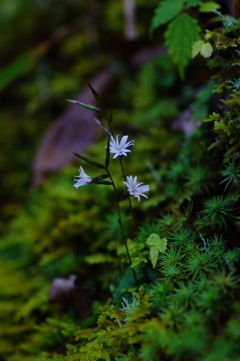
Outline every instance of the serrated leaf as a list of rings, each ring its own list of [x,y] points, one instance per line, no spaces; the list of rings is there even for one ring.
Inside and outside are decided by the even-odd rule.
[[[166,23],[175,17],[184,7],[184,1],[182,0],[171,0],[171,6],[169,6],[169,0],[163,0],[165,1],[161,1],[155,11],[155,14],[152,20],[152,23],[150,29],[150,33],[152,33],[154,29]]]
[[[105,103],[103,101],[100,96],[88,82],[88,85],[93,94],[95,98],[101,105],[103,109],[106,109]]]
[[[166,40],[165,43],[169,50],[169,52],[172,57],[173,62],[178,66],[181,78],[184,79],[184,69],[188,63],[192,56],[192,48],[195,42],[200,39],[200,35],[201,29],[198,25],[196,20],[184,13],[180,15],[169,24],[167,29],[164,35]]]
[[[153,268],[155,268],[157,263],[158,257],[158,248],[156,246],[152,246],[150,249],[150,251],[149,256],[152,263]]]
[[[200,53],[202,46],[204,43],[204,41],[202,40],[200,40],[198,41],[193,44],[192,53],[192,58],[193,58]]]
[[[113,136],[112,135],[108,129],[97,119],[94,117],[93,116],[94,121],[98,124],[100,128],[102,128],[109,137]]]
[[[200,52],[201,54],[204,58],[208,58],[212,55],[213,49],[210,43],[206,42],[208,43],[205,43],[203,44]]]
[[[162,253],[164,253],[166,249],[167,244],[167,240],[166,238],[162,238],[162,240],[158,234],[153,234],[149,236],[146,242],[146,243],[148,246],[152,246],[157,247],[158,251]]]
[[[221,6],[215,2],[209,1],[211,2],[208,2],[202,5],[199,9],[200,12],[211,12],[213,10],[221,8]]]
[[[102,169],[105,169],[105,167],[99,163],[91,160],[88,158],[81,155],[77,153],[73,152],[74,155],[88,163],[95,167]]]
[[[89,110],[94,111],[101,113],[102,113],[104,112],[100,109],[91,105],[86,104],[78,101],[66,99],[66,101],[67,101],[71,103],[76,104]]]

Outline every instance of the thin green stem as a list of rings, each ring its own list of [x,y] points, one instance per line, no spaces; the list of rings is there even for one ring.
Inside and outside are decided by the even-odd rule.
[[[131,214],[132,214],[133,222],[135,227],[135,231],[137,231],[138,227],[137,228],[137,223],[134,211],[133,210],[132,203],[130,197],[131,196],[128,196],[128,200]],[[126,180],[126,177],[124,169],[123,164],[121,157],[118,157],[121,168],[124,181]],[[105,114],[110,130],[113,137],[114,137],[114,133],[110,122],[109,121],[107,113],[105,111]],[[127,191],[127,186],[126,189]]]
[[[137,223],[134,211],[132,205],[131,199],[129,195],[128,197],[128,200],[130,209],[132,216],[135,227],[136,232],[137,230]],[[119,163],[120,163],[123,176],[124,180],[126,180],[125,172],[124,170],[123,163],[121,157],[119,157]],[[126,189],[127,191],[127,186]]]
[[[108,117],[106,112],[105,111],[105,116],[107,120],[108,126],[109,124],[110,131],[113,137],[114,137],[114,132],[110,122],[109,121]]]
[[[111,175],[111,174],[107,168],[106,169],[106,170],[108,174],[113,186],[116,199],[116,202],[118,214],[118,222],[121,230],[122,238],[122,239],[124,243],[128,259],[131,267],[132,263],[128,247],[126,240],[126,238],[124,232],[122,223],[121,212],[119,203],[118,199],[117,190],[113,179]],[[133,268],[131,268],[132,270],[133,275],[135,282],[136,283],[137,283],[137,279],[136,274]]]

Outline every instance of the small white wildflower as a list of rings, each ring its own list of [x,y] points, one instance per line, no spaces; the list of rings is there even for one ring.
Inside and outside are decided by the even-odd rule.
[[[86,185],[91,183],[92,182],[92,178],[87,175],[83,169],[81,165],[79,170],[80,172],[79,176],[75,176],[74,180],[76,183],[75,182],[74,187],[78,188],[78,187]],[[79,178],[81,179],[76,179]]]
[[[132,195],[140,201],[140,196],[142,196],[146,198],[148,198],[144,193],[148,191],[149,191],[149,185],[141,185],[144,183],[141,183],[137,182],[137,178],[135,175],[134,179],[132,176],[127,176],[127,181],[125,182],[124,180],[124,183],[126,186],[129,194]]]
[[[115,140],[113,136],[111,136],[110,141],[110,153],[114,153],[113,159],[123,155],[126,156],[128,152],[131,152],[127,147],[134,145],[134,141],[131,141],[127,142],[128,136],[123,136],[120,142],[119,142],[118,138],[119,136],[118,134]]]

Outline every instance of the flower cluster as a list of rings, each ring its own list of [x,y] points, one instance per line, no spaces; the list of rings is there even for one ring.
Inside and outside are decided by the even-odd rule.
[[[110,137],[109,150],[110,153],[114,154],[113,159],[116,159],[117,157],[126,156],[131,151],[127,148],[135,144],[133,140],[128,142],[128,135],[123,136],[119,142],[119,136],[118,134],[115,140],[113,136]],[[144,193],[149,191],[149,186],[142,183],[137,182],[137,177],[131,175],[126,177],[126,181],[123,182],[127,189],[128,195],[132,195],[140,201],[140,196],[148,198]],[[84,171],[82,167],[80,167],[80,174],[74,180],[75,182],[74,187],[78,188],[78,187],[93,183],[95,183],[95,179],[87,175]]]

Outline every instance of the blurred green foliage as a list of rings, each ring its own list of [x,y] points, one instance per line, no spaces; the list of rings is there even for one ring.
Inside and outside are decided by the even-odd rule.
[[[0,87],[2,100],[0,109],[1,145],[0,165],[2,172],[1,202],[0,285],[0,360],[17,361],[21,359],[44,361],[96,360],[143,361],[164,359],[175,360],[238,360],[240,310],[239,289],[239,158],[236,149],[229,154],[229,163],[223,165],[224,145],[235,144],[232,138],[237,128],[238,100],[238,83],[232,74],[230,83],[220,78],[217,89],[231,91],[235,94],[224,101],[231,110],[218,116],[216,95],[212,96],[213,82],[201,58],[196,58],[187,70],[185,83],[179,80],[177,70],[163,50],[155,58],[150,51],[154,44],[160,46],[163,39],[161,33],[156,43],[149,43],[148,33],[155,8],[159,6],[157,1],[135,1],[139,39],[129,43],[124,37],[123,3],[117,0],[91,1],[32,1],[2,0],[0,20],[1,58]],[[138,280],[135,285],[123,247],[111,188],[99,185],[90,185],[77,190],[73,188],[73,178],[82,162],[78,159],[60,172],[46,176],[39,189],[32,188],[31,164],[40,142],[48,127],[68,106],[64,99],[73,99],[91,78],[105,67],[112,69],[114,81],[102,98],[113,114],[113,123],[116,134],[128,134],[135,142],[134,150],[124,161],[126,174],[138,175],[142,182],[150,185],[149,198],[139,203],[133,198],[133,205],[139,227],[137,234],[132,224],[127,201],[121,201],[124,229],[129,237],[128,242]],[[233,60],[238,44],[238,28],[226,31],[222,28],[209,40],[214,48],[216,35],[234,37],[234,47],[216,48],[216,57],[208,60],[211,67],[220,59],[221,72]],[[104,160],[106,139],[103,131],[97,141],[89,146],[86,156],[100,163]],[[221,119],[222,128],[217,128],[219,119],[212,119],[220,135],[223,146],[207,150],[215,140],[208,123],[201,122],[212,112]],[[121,194],[123,190],[122,177],[117,162],[111,162],[110,166]],[[132,64],[131,60],[143,48],[149,55],[145,62]],[[98,176],[98,170],[88,166],[85,171],[93,176]],[[200,5],[201,1],[187,1],[188,6]],[[157,240],[158,249],[153,249],[152,238]],[[229,123],[234,115],[234,132]],[[71,274],[77,276],[74,284]]]

